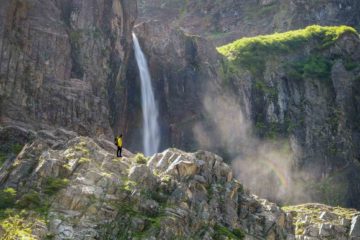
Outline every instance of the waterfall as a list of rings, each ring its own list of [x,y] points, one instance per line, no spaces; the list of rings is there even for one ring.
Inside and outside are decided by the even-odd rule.
[[[141,80],[142,109],[143,115],[143,137],[144,155],[149,156],[158,152],[159,148],[160,140],[160,130],[158,122],[158,111],[155,100],[151,82],[151,79],[146,59],[142,51],[138,40],[135,34],[133,32],[134,49]]]

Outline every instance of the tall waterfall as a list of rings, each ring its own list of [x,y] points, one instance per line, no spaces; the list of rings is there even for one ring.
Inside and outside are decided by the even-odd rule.
[[[141,49],[137,36],[133,33],[134,48],[135,54],[136,59],[140,74],[141,82],[142,105],[143,119],[143,139],[144,153],[147,157],[159,151],[160,135],[160,130],[158,122],[158,110],[156,104],[152,87],[150,74],[148,69],[148,65],[145,57]]]

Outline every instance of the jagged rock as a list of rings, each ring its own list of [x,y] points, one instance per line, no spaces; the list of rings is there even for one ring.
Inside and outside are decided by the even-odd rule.
[[[55,239],[111,239],[125,235],[130,238],[140,235],[147,239],[173,239],[180,236],[187,238],[215,239],[223,237],[227,234],[239,236],[244,234],[247,239],[257,238],[281,240],[291,239],[292,233],[287,219],[281,209],[274,204],[243,192],[241,184],[230,176],[231,168],[218,156],[209,152],[186,153],[177,149],[169,149],[152,157],[146,165],[136,163],[135,159],[126,157],[114,158],[115,152],[109,152],[103,148],[90,138],[68,135],[69,139],[57,137],[54,131],[38,133],[34,142],[30,142],[9,168],[1,168],[0,175],[8,176],[2,180],[1,188],[11,186],[18,190],[16,198],[22,199],[31,193],[37,196],[41,204],[48,206],[45,215],[49,225],[37,224],[32,226],[32,236],[41,239],[51,236]],[[24,210],[40,218],[42,213],[29,210]],[[53,141],[60,143],[54,149]]]
[[[353,217],[351,223],[350,236],[353,237],[360,237],[360,216],[355,216],[357,217]]]
[[[350,218],[359,213],[353,209],[347,209],[336,207],[332,207],[320,204],[305,204],[303,205],[287,207],[283,208],[287,213],[292,215],[293,223],[294,221],[295,229],[296,239],[311,239],[315,240],[328,239],[351,240],[350,231]]]
[[[139,184],[141,184],[149,188],[149,189],[153,189],[156,183],[156,179],[152,172],[151,172],[147,166],[143,165],[138,165],[140,166],[133,166],[129,171],[129,179]]]

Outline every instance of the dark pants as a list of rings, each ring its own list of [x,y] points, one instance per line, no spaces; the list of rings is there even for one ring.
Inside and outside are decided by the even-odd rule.
[[[122,157],[122,154],[121,156],[122,152],[122,147],[118,147],[117,152],[117,157]]]

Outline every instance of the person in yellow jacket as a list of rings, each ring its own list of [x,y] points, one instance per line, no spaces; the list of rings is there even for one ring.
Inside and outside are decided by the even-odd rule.
[[[116,137],[115,140],[115,144],[117,147],[117,157],[122,157],[122,148],[123,144],[122,135],[121,133],[120,136]]]

